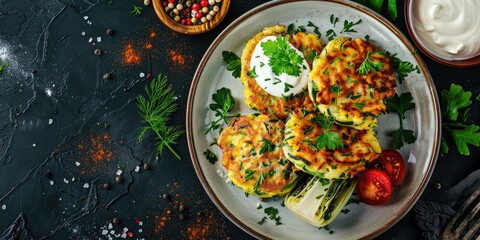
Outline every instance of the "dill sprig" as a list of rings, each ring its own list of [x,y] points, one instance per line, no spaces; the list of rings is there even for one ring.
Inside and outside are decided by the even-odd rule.
[[[178,109],[175,93],[171,87],[167,85],[167,78],[159,74],[157,78],[152,80],[150,84],[145,87],[147,98],[141,95],[137,97],[137,105],[143,122],[148,124],[141,128],[141,131],[137,141],[141,141],[146,133],[150,130],[156,134],[157,143],[156,148],[158,153],[162,155],[165,146],[174,154],[176,158],[181,159],[180,155],[172,149],[172,145],[177,143],[176,139],[184,133],[179,126],[171,126],[167,125],[170,115]]]

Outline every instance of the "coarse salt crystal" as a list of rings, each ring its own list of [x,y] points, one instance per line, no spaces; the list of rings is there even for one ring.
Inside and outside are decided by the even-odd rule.
[[[128,232],[129,229],[126,227],[124,227],[123,231],[126,232]]]
[[[83,20],[86,20],[90,17],[87,16],[82,17],[85,19]]]
[[[137,166],[136,165],[135,172],[139,172],[140,168],[141,167]]]
[[[138,232],[141,233],[143,232],[143,229],[138,229]]]
[[[115,233],[115,230],[111,230],[110,233],[112,235],[116,234]]]
[[[82,37],[83,36],[86,34],[83,30],[81,33]]]
[[[121,175],[123,171],[121,170],[117,170],[116,175]]]
[[[68,184],[70,182],[65,178],[63,179],[64,183]]]
[[[35,147],[36,147],[36,143],[33,143],[32,146]]]
[[[87,21],[87,24],[90,25],[93,23],[91,21]]]
[[[76,166],[80,166],[81,165],[80,162],[76,161],[75,164]]]
[[[142,78],[145,77],[145,73],[142,72],[138,75]]]
[[[97,42],[101,42],[102,40],[102,38],[101,37],[97,37]]]
[[[108,233],[108,231],[106,230],[102,230],[102,235],[107,235]]]
[[[48,123],[49,125],[53,123],[53,119],[49,119]]]
[[[2,205],[1,209],[2,207],[2,210],[6,210],[6,205],[4,205],[6,204]]]
[[[143,226],[143,222],[141,220],[138,224],[139,226]]]
[[[121,236],[121,238],[124,238],[124,240],[127,236],[126,232],[125,234],[124,232]]]
[[[89,189],[87,188],[89,188],[89,184],[87,183],[86,182],[83,186],[83,188]]]
[[[50,180],[52,181],[49,181],[50,185],[54,185],[54,181]]]
[[[74,182],[75,181],[75,177],[72,177],[71,181]]]
[[[93,40],[94,39],[90,37],[88,41],[88,42],[92,42]]]

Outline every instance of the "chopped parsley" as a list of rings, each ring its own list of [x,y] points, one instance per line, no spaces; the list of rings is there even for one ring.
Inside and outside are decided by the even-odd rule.
[[[257,66],[254,66],[251,70],[247,72],[247,75],[250,77],[255,78],[259,76],[256,74],[255,67]]]
[[[355,27],[354,26],[359,24],[363,21],[360,19],[356,22],[350,22],[347,20],[344,21],[343,29],[339,32],[341,33],[348,32],[357,32],[356,30],[351,27]]]
[[[276,146],[272,141],[268,139],[262,138],[263,139],[259,141],[263,143],[259,151],[259,153],[260,155],[266,152],[271,152],[275,150]]]
[[[413,131],[411,130],[404,129],[403,125],[403,121],[405,118],[405,112],[414,108],[415,108],[415,104],[412,102],[413,98],[410,92],[404,92],[399,97],[396,93],[391,99],[386,99],[386,108],[387,112],[397,112],[400,120],[400,125],[399,129],[393,131],[388,133],[389,136],[393,137],[393,148],[399,149],[403,146],[405,142],[409,144],[415,142],[416,138]]]
[[[247,181],[253,178],[253,176],[256,171],[257,170],[247,169],[245,171],[245,181]]]
[[[217,158],[216,154],[209,149],[206,149],[203,153],[206,157],[208,161],[212,164],[215,164],[213,163],[217,162]]]
[[[383,67],[383,63],[379,62],[376,62],[370,59],[370,52],[367,52],[365,59],[357,70],[358,73],[364,75],[368,75],[368,72],[372,71],[370,72],[376,73],[376,71],[380,71]]]

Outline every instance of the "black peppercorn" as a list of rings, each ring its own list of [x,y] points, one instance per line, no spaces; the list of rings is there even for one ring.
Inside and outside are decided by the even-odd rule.
[[[107,35],[112,36],[114,32],[113,31],[112,29],[107,29],[106,31]]]
[[[183,212],[185,209],[185,207],[182,203],[179,207],[179,211]]]
[[[436,184],[435,182],[434,189],[439,190],[440,190],[442,186],[441,183],[437,182]]]
[[[121,183],[123,180],[124,179],[120,176],[116,176],[115,178],[115,182],[117,183]]]
[[[108,80],[112,78],[112,74],[110,73],[106,73],[103,75],[103,79],[106,80]]]
[[[99,49],[95,49],[94,52],[95,55],[100,56],[102,53],[103,52]]]
[[[163,194],[162,197],[164,200],[168,200],[169,196],[168,194]]]
[[[151,167],[152,166],[148,163],[144,163],[143,166],[143,167],[145,170],[149,170]]]
[[[179,214],[179,220],[181,221],[185,220],[186,216],[183,214]]]
[[[121,221],[117,218],[113,218],[112,222],[113,224],[118,225],[120,222]]]
[[[105,183],[104,182],[103,187],[105,190],[109,190],[111,187],[109,183]]]

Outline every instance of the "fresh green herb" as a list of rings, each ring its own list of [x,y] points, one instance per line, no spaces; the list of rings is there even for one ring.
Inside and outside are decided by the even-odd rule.
[[[369,71],[376,73],[376,71],[380,71],[383,67],[383,63],[379,62],[372,61],[370,58],[370,52],[367,52],[367,54],[364,61],[362,63],[357,70],[358,73],[363,75],[367,75]]]
[[[330,17],[330,22],[333,26],[334,28],[336,24],[339,20],[340,19],[333,14],[331,14]]]
[[[227,64],[227,70],[232,72],[232,76],[236,78],[238,78],[240,77],[241,69],[241,60],[235,53],[227,51],[223,51],[222,54],[223,59]]]
[[[405,118],[405,112],[414,108],[415,104],[412,102],[413,98],[410,92],[405,92],[407,93],[402,93],[399,97],[396,93],[391,99],[386,99],[386,108],[387,112],[397,112],[399,117],[400,125],[400,129],[388,133],[389,136],[393,137],[393,148],[399,149],[403,146],[405,142],[409,144],[415,142],[416,138],[413,131],[404,129],[403,125],[403,121]]]
[[[259,186],[265,182],[266,177],[265,173],[261,172],[260,173],[260,174],[254,186],[254,192],[258,194],[259,195],[261,195],[261,192],[258,190]]]
[[[370,36],[368,34],[364,36],[364,38],[366,42],[370,42]]]
[[[264,217],[258,222],[257,223],[257,224],[262,225],[265,221],[265,220],[268,218]]]
[[[323,149],[327,148],[332,150],[334,149],[343,147],[343,143],[340,138],[339,134],[336,132],[327,131],[323,130],[322,134],[316,138],[316,146],[321,149]]]
[[[216,93],[212,95],[212,99],[214,102],[209,105],[210,110],[214,111],[217,118],[216,120],[212,122],[206,130],[205,133],[206,135],[210,130],[214,130],[220,127],[220,123],[222,120],[227,123],[226,119],[240,116],[240,114],[232,115],[227,115],[227,113],[231,111],[234,107],[235,101],[231,94],[230,89],[226,88],[221,88],[216,91]]]
[[[294,86],[286,82],[284,82],[284,92],[288,92],[290,89],[294,87]]]
[[[346,214],[350,212],[350,210],[345,208],[340,211],[345,214]]]
[[[291,34],[295,34],[299,32],[306,32],[306,31],[305,27],[301,25],[296,28],[295,29],[295,25],[292,23],[287,26],[287,33]]]
[[[316,34],[319,39],[320,39],[322,35],[319,29],[319,27],[314,24],[310,21],[309,20],[307,26],[310,27],[314,28],[313,32]],[[314,51],[313,51],[313,52],[317,53]]]
[[[138,16],[142,14],[142,7],[141,7],[134,5],[133,6],[133,11],[132,9],[131,14],[135,15],[133,16]]]
[[[310,60],[314,60],[317,56],[319,54],[315,51],[312,51],[309,55],[308,57]]]
[[[150,84],[145,87],[148,100],[143,96],[137,96],[137,105],[143,122],[148,124],[142,128],[138,138],[139,142],[142,140],[147,131],[151,130],[156,134],[157,142],[156,150],[161,155],[163,152],[164,147],[166,147],[174,154],[176,158],[181,159],[180,155],[173,150],[172,145],[176,143],[176,139],[184,133],[178,126],[171,126],[167,125],[171,114],[177,110],[176,98],[175,93],[171,87],[167,85],[167,77],[158,74],[158,77],[152,80]]]
[[[337,35],[333,29],[329,29],[328,31],[327,29],[326,35],[328,40],[330,41],[336,38]]]
[[[341,33],[348,32],[358,32],[354,29],[353,28],[354,26],[359,24],[363,21],[360,19],[356,22],[350,22],[347,20],[344,21],[343,29],[339,32]]]
[[[247,72],[247,75],[252,78],[255,78],[259,76],[257,75],[255,69],[255,65],[251,70]]]
[[[397,9],[396,0],[388,0],[387,11],[387,13],[391,19],[395,21],[396,20],[398,16]]]
[[[340,92],[341,91],[341,87],[337,85],[334,85],[330,87],[330,91],[338,95]]]
[[[245,181],[247,181],[253,178],[253,176],[256,171],[257,170],[248,169],[246,170],[245,171]]]
[[[392,57],[393,57],[392,61],[395,68],[396,68],[399,81],[400,85],[403,81],[408,75],[410,73],[416,70],[418,73],[419,71],[418,66],[415,66],[411,63],[407,61],[403,61],[393,55]]]
[[[466,124],[466,120],[468,119],[468,108],[472,103],[471,98],[473,94],[469,91],[464,91],[462,87],[455,84],[451,84],[450,89],[445,89],[441,91],[442,99],[442,123],[444,129],[448,132],[455,143],[460,154],[469,156],[470,154],[468,144],[479,148],[480,144],[480,126],[473,124]],[[444,137],[442,137],[441,154],[446,154],[449,150]],[[462,121],[458,120],[459,111],[464,111],[463,117]]]
[[[357,102],[353,104],[355,105],[354,106],[359,109],[362,110],[363,110],[364,106],[365,106],[365,102]]]
[[[279,213],[278,209],[277,209],[273,207],[269,207],[264,209],[264,213],[267,214],[267,215],[270,220],[274,220],[276,225],[281,225],[282,223],[280,222],[281,218],[278,214]]]
[[[337,169],[337,164],[333,164],[331,165],[332,169]]]
[[[477,101],[480,101],[480,93],[479,93],[476,98]]]
[[[260,203],[257,208],[258,209],[262,209],[263,207]]]
[[[270,140],[263,138],[262,138],[261,142],[263,143],[259,151],[259,153],[260,155],[264,153],[265,152],[270,152],[274,151],[276,147],[274,143]]]
[[[276,41],[270,40],[260,43],[265,55],[269,57],[269,65],[272,69],[273,73],[277,75],[281,75],[283,73],[293,76],[300,76],[301,66],[303,62],[303,57],[296,52],[296,50],[290,47],[289,40],[289,36],[277,36]]]
[[[3,72],[4,70],[4,67],[8,67],[9,66],[9,62],[8,58],[5,58],[3,64],[1,61],[0,64],[0,77]]]
[[[216,154],[209,149],[206,149],[203,153],[206,157],[208,161],[212,164],[216,164],[214,163],[217,162],[217,158]]]

